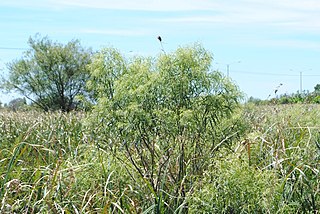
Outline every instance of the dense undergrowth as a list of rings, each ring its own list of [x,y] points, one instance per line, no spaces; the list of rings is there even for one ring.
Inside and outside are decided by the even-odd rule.
[[[169,145],[166,150],[155,143],[154,150],[148,150],[147,145],[139,147],[129,147],[120,139],[109,139],[98,124],[87,123],[85,113],[58,113],[18,112],[0,111],[0,196],[1,202],[0,213],[187,213],[318,213],[320,208],[320,180],[319,176],[320,164],[320,138],[319,105],[286,105],[260,106],[246,105],[231,118],[221,120],[215,126],[214,139],[209,144],[195,147],[194,141],[185,139],[182,137],[195,137],[188,135],[180,136],[173,141],[167,141]],[[185,162],[181,163],[181,145],[184,145]],[[193,157],[195,149],[199,149],[201,156]],[[154,156],[148,156],[150,151],[154,151]],[[155,140],[165,142],[160,138]]]

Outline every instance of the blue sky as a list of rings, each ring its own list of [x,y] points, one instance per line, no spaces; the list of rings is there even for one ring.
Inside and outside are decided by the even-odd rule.
[[[312,91],[314,86],[320,82],[320,0],[314,0],[175,0],[120,0],[116,1],[104,0],[4,0],[0,2],[0,67],[1,75],[6,76],[8,72],[4,64],[21,57],[24,49],[28,48],[27,41],[29,37],[39,33],[55,41],[65,43],[73,39],[79,39],[84,47],[91,47],[95,50],[110,46],[117,48],[125,54],[130,55],[138,54],[155,56],[161,52],[161,47],[156,36],[161,35],[166,52],[170,52],[181,46],[199,42],[214,55],[213,67],[227,74],[227,64],[229,64],[229,75],[246,95],[264,99],[281,83],[283,84],[278,93],[294,93],[300,89],[300,72],[302,72],[302,89]],[[14,94],[6,95],[0,92],[0,102],[7,102],[18,96]]]

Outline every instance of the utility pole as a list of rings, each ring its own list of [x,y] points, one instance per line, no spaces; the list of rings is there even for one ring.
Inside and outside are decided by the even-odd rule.
[[[300,82],[300,90],[299,91],[301,95],[303,91],[303,71],[300,70],[299,72]],[[290,71],[294,71],[296,70],[290,69]],[[313,69],[308,69],[306,70],[310,71]]]
[[[302,71],[300,71],[300,94],[302,94]]]
[[[229,72],[230,64],[227,64],[227,77],[229,77]]]
[[[217,64],[226,65],[227,76],[229,79],[230,65],[232,64],[241,63],[241,61],[235,61],[237,62],[227,63],[228,64],[222,63],[215,63]]]

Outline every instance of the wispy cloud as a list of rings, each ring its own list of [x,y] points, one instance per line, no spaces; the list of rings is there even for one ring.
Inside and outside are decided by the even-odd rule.
[[[129,29],[109,29],[105,30],[95,29],[82,29],[78,31],[86,34],[97,34],[102,35],[119,36],[142,36],[151,34],[151,33],[145,30],[141,29],[127,30]]]
[[[276,27],[304,31],[311,31],[320,33],[320,22],[314,20],[320,20],[320,10],[318,15],[308,16],[301,14],[297,14],[290,12],[284,13],[280,11],[273,11],[272,15],[269,13],[260,13],[256,11],[252,11],[250,12],[236,13],[230,14],[225,13],[214,15],[193,15],[180,17],[162,18],[156,19],[156,21],[168,23],[193,24],[213,24],[227,26],[233,26],[246,25],[246,27],[250,27],[250,25],[262,25],[272,27]]]
[[[297,33],[320,35],[320,0],[270,0],[266,1],[260,0],[229,0],[227,1],[215,0],[124,0],[117,1],[111,0],[42,0],[33,0],[27,1],[21,0],[1,1],[0,6],[4,5],[16,7],[44,8],[56,10],[64,10],[80,8],[93,9],[122,10],[127,11],[169,12],[170,16],[156,15],[144,20],[139,19],[139,25],[147,26],[151,30],[157,31],[153,28],[157,23],[160,28],[174,30],[176,26],[183,27],[187,29],[201,24],[203,29],[212,29],[215,27],[220,27],[229,29],[238,28],[245,37],[239,39],[254,41],[248,34],[253,33],[253,29],[259,30],[264,29],[267,33],[271,32],[274,34]],[[83,33],[116,36],[135,36],[152,35],[153,33],[146,30],[148,28],[140,29],[130,29],[127,24],[120,29],[116,29],[111,24],[111,29],[87,28],[79,31]],[[296,45],[310,47],[314,46],[318,48],[317,44],[302,41],[298,43],[291,41],[286,42],[280,41],[284,45]],[[264,33],[258,32],[252,37],[259,37]]]
[[[131,10],[154,11],[179,11],[202,10],[210,10],[220,5],[220,3],[208,0],[149,0],[135,0],[137,1],[127,0],[118,1],[110,0],[93,0],[89,1],[85,0],[71,0],[67,1],[61,0],[56,0],[55,3],[64,6],[73,6],[93,8],[97,8],[127,10]]]
[[[278,5],[278,7],[284,9],[284,8],[292,10],[293,8],[293,10],[304,11],[302,10],[309,11],[319,11],[320,9],[320,2],[317,0],[280,0],[282,1],[276,0],[269,0],[268,3],[272,5]]]
[[[219,10],[227,12],[234,11],[239,11],[249,9],[257,10],[257,12],[262,11],[271,12],[274,10],[278,10],[315,11],[320,11],[320,2],[317,0],[270,0],[266,1],[260,0],[230,0],[226,1],[214,0],[148,0],[123,0],[119,1],[109,0],[93,0],[89,1],[85,0],[46,0],[48,1],[32,0],[38,2],[53,4],[62,6],[75,6],[80,7],[112,9],[127,10],[135,10],[158,11],[183,11],[198,10],[215,11]]]
[[[234,24],[249,24],[254,23],[271,24],[300,29],[315,30],[319,30],[320,10],[320,0],[270,0],[266,1],[260,0],[230,0],[226,1],[214,0],[125,0],[116,1],[112,0],[50,0],[32,0],[28,1],[20,0],[12,0],[10,1],[1,1],[0,6],[3,5],[19,7],[28,7],[39,8],[44,7],[54,9],[63,9],[79,7],[82,8],[94,8],[114,10],[147,11],[160,11],[164,12],[185,11],[206,11],[206,15],[198,16],[177,17],[165,19],[163,21],[177,22],[182,23],[211,23]]]
[[[306,49],[310,50],[319,51],[320,49],[320,42],[310,41],[294,39],[281,39],[283,40],[277,39],[269,39],[271,40],[256,41],[257,45],[262,45],[268,47],[272,47],[270,46],[277,47],[282,47],[293,48]]]
[[[192,24],[213,24],[227,26],[236,26],[243,25],[248,28],[260,25],[267,27],[276,27],[283,29],[306,31],[310,31],[316,33],[320,33],[320,22],[316,21],[320,19],[320,1],[308,0],[304,1],[300,0],[287,0],[279,1],[272,0],[264,2],[257,0],[242,0],[229,4],[223,2],[213,8],[209,6],[207,8],[208,12],[205,14],[196,14],[158,19],[158,21],[169,23]]]
[[[64,8],[64,6],[60,3],[53,0],[31,0],[27,1],[23,0],[11,0],[9,1],[1,1],[0,3],[0,7],[11,7],[29,9],[38,9],[49,8],[53,10],[58,10]]]

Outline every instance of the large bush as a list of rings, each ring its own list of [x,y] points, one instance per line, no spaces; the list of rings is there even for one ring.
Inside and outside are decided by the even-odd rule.
[[[150,205],[158,212],[167,211],[174,211],[174,209],[185,209],[185,197],[192,185],[207,167],[219,147],[228,144],[237,134],[235,130],[238,122],[235,118],[233,124],[227,128],[221,126],[223,120],[231,117],[238,107],[239,100],[241,96],[236,86],[220,73],[215,71],[211,71],[212,55],[200,45],[194,45],[189,47],[178,48],[173,54],[161,54],[155,58],[137,57],[127,60],[116,49],[104,49],[95,56],[91,65],[91,79],[88,83],[88,87],[96,97],[97,103],[90,118],[96,132],[104,138],[97,139],[100,145],[115,152],[120,151],[124,153],[129,161],[133,171],[137,172],[144,180],[149,188],[149,193],[144,193],[149,200]]]

